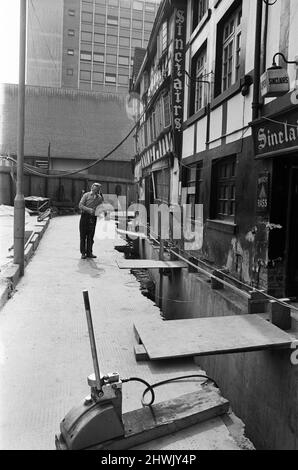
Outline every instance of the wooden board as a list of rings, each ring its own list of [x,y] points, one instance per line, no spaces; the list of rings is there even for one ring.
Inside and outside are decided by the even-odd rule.
[[[156,268],[157,269],[163,268],[166,269],[175,269],[188,268],[188,264],[181,261],[164,261],[145,259],[124,259],[117,262],[119,269],[139,269],[143,268],[152,269]]]
[[[257,315],[243,315],[164,321],[158,319],[135,322],[134,327],[136,335],[145,348],[150,360],[154,360],[171,358],[229,353],[283,347],[290,347],[293,340],[291,336]]]
[[[116,230],[119,234],[123,234],[133,238],[133,237],[138,238],[147,238],[147,237],[144,233],[138,232],[134,232],[120,229],[116,228]]]
[[[206,389],[182,395],[178,398],[155,404],[150,407],[145,407],[123,414],[123,421],[125,432],[124,437],[117,438],[88,448],[88,450],[120,450],[127,449],[159,437],[174,433],[193,425],[221,415],[225,413],[229,410],[229,402],[213,389]],[[65,442],[60,434],[56,439],[56,448],[59,450],[67,450]]]
[[[127,211],[116,211],[114,212],[110,212],[110,217],[121,217],[126,218],[126,216],[131,218],[136,216],[134,211],[128,211],[126,215],[126,212]]]

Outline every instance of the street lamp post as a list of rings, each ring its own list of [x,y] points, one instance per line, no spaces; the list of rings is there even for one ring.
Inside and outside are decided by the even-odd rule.
[[[18,129],[17,152],[17,174],[16,195],[14,201],[14,263],[19,265],[20,271],[20,275],[24,275],[24,244],[25,222],[25,203],[23,191],[24,171],[24,129],[25,107],[25,65],[26,43],[26,0],[20,0],[20,40],[19,63],[19,76],[18,99]]]

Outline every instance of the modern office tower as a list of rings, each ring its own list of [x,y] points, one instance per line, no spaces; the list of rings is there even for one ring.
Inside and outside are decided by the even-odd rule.
[[[130,78],[132,74],[134,50],[137,47],[146,48],[160,0],[28,0],[27,67],[26,81],[28,85],[47,86],[70,88],[91,91],[127,92]]]

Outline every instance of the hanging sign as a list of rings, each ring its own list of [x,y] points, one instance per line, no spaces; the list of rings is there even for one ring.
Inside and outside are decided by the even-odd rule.
[[[292,110],[285,113],[273,116],[269,118],[263,117],[257,123],[252,123],[254,147],[256,157],[263,157],[270,156],[275,154],[284,153],[298,149],[298,111],[295,106]]]
[[[261,82],[261,93],[262,97],[277,97],[283,95],[289,91],[290,87],[289,80],[289,76],[286,70],[282,68],[278,68],[274,67],[269,69],[262,75],[260,80]]]
[[[175,31],[174,36],[173,59],[172,80],[172,99],[173,121],[174,147],[176,155],[180,158],[182,150],[183,119],[184,86],[185,53],[186,29],[186,13],[185,8],[176,8],[174,16],[175,19],[174,24]]]

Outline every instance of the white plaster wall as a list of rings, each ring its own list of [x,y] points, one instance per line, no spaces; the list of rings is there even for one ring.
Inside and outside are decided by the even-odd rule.
[[[187,156],[193,155],[194,147],[194,125],[193,125],[183,131],[183,139],[182,154],[182,158],[189,157]]]
[[[298,0],[292,0],[291,3],[290,27],[289,40],[289,55],[288,60],[295,60],[296,56],[298,59]],[[288,70],[290,78],[290,83],[292,89],[296,87],[295,83],[297,79],[297,89],[298,87],[298,68],[294,65],[289,65]]]
[[[246,137],[251,135],[251,129],[238,130],[246,126],[252,121],[252,108],[253,90],[251,86],[249,95],[245,97],[239,94],[230,99],[228,103],[227,124],[227,134],[234,131],[234,133],[226,138],[226,143],[230,143],[235,141],[242,137],[242,135]]]
[[[247,73],[254,69],[254,56],[255,40],[254,42],[255,34],[256,12],[256,1],[251,1],[244,0],[245,4],[246,11],[247,17],[247,34],[246,38],[245,65],[245,72]]]
[[[221,144],[221,140],[220,140],[222,132],[222,107],[220,106],[211,112],[210,123],[210,148],[212,148],[216,147]],[[216,139],[220,139],[218,141],[212,142]]]
[[[266,68],[271,67],[274,54],[279,51],[280,29],[281,2],[277,1],[274,5],[270,6],[268,12],[268,24],[267,43],[266,64]]]
[[[204,118],[197,122],[197,139],[196,152],[200,152],[205,150],[206,148],[206,133],[207,123],[207,119],[205,116]]]
[[[191,33],[192,17],[191,13],[192,9],[192,0],[188,0],[187,3],[187,22],[186,37],[186,41],[188,42],[190,38]]]
[[[241,128],[245,125],[244,123],[245,103],[245,99],[241,93],[232,97],[227,103],[227,128],[226,133],[228,134],[237,130]]]

